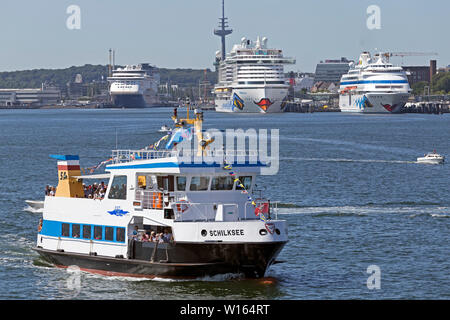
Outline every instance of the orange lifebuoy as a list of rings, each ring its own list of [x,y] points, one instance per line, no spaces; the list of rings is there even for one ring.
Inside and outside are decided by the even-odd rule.
[[[189,208],[187,204],[186,200],[180,200],[178,204],[177,202],[177,211],[181,213],[183,213]]]

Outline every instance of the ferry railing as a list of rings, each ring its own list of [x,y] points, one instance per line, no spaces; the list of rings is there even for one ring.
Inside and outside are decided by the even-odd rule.
[[[175,221],[181,221],[179,222],[188,221],[215,221],[215,216],[214,205],[216,204],[210,203],[196,203],[185,201],[178,201],[173,203],[173,207],[175,214]],[[191,212],[194,211],[194,213]]]
[[[260,218],[255,213],[255,208],[251,202],[246,202],[244,205],[244,216],[241,217],[239,209],[239,204],[231,203],[195,203],[184,201],[178,201],[174,203],[175,221],[216,221],[217,206],[220,204],[227,206],[233,206],[236,208],[236,212],[238,216],[238,220],[256,220]],[[268,212],[263,214],[267,220],[278,220],[278,202],[262,201],[257,203],[257,205],[264,203],[268,203]],[[195,211],[187,214],[187,219],[183,213],[189,209]],[[180,206],[181,210],[177,210],[177,206]]]
[[[233,203],[197,203],[182,201],[174,203],[175,221],[181,222],[194,221],[216,221],[216,217],[218,205],[231,206],[235,207],[238,218],[237,220],[243,220],[239,214],[239,204]],[[178,205],[185,208],[184,212],[176,209]],[[186,212],[186,214],[183,213]]]
[[[178,151],[176,150],[138,150],[125,149],[121,150],[112,150],[112,163],[121,163],[133,161],[157,159],[171,157],[184,157],[182,160],[198,158],[198,150],[188,150],[182,149]],[[213,149],[211,150],[205,150],[202,158],[206,161],[208,160],[224,162],[224,160],[228,160],[233,159],[239,162],[239,158],[253,160],[256,162],[258,159],[258,152],[255,150],[231,150]]]
[[[112,158],[114,163],[118,163],[127,162],[138,160],[146,160],[177,156],[177,151],[166,151],[144,150],[112,150]]]

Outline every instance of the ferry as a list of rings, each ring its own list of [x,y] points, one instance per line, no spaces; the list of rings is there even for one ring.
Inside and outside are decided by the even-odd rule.
[[[220,51],[216,53],[216,65],[218,65],[218,84],[214,87],[215,101],[215,110],[219,112],[270,113],[282,112],[286,104],[289,86],[284,74],[284,64],[295,64],[295,59],[283,56],[282,50],[268,47],[266,37],[261,38],[257,37],[256,43],[243,37],[240,44],[235,44],[230,53],[227,54],[225,60],[221,61]]]
[[[55,196],[46,196],[44,201],[43,216],[38,229],[36,251],[46,260],[58,267],[76,266],[84,271],[111,276],[126,276],[150,278],[194,278],[224,274],[239,274],[252,278],[263,277],[270,265],[280,262],[275,259],[289,239],[286,221],[278,219],[273,203],[262,197],[254,198],[256,178],[266,164],[260,161],[250,161],[249,153],[238,163],[232,162],[222,154],[222,160],[214,162],[204,160],[212,139],[206,139],[202,129],[203,113],[197,112],[189,119],[189,107],[185,119],[178,118],[176,108],[172,117],[174,124],[174,135],[162,141],[168,141],[164,151],[146,148],[139,150],[113,150],[110,164],[105,165],[105,173],[81,175],[80,160],[77,155],[50,155],[57,161],[58,181]],[[190,129],[198,140],[196,151],[183,153],[173,147],[175,134]],[[85,196],[83,184],[90,179],[101,179],[106,189],[103,198],[91,198]],[[194,158],[201,161],[190,161]]]
[[[113,103],[116,107],[129,108],[137,108],[152,107],[162,105],[158,96],[158,87],[160,80],[158,69],[146,63],[136,65],[129,65],[113,70],[112,76],[108,77],[107,79],[110,84],[109,92],[111,96]]]
[[[339,106],[341,112],[366,113],[400,113],[407,101],[411,92],[407,77],[407,73],[400,67],[393,66],[389,61],[390,53],[378,53],[372,58],[369,52],[363,52],[360,56],[357,66],[351,61],[349,72],[341,77],[340,85]]]

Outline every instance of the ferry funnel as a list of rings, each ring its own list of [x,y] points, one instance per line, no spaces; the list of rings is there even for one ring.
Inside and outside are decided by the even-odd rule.
[[[58,184],[55,196],[58,197],[65,197],[84,198],[84,192],[81,179],[79,180],[73,177],[81,175],[79,160],[79,155],[50,155],[51,158],[58,160],[57,164],[58,170]]]

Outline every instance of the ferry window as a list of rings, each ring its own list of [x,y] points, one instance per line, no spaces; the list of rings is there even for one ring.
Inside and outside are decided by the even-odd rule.
[[[251,188],[252,182],[252,177],[250,176],[243,176],[239,177],[240,182],[244,185],[245,189],[248,190]],[[238,185],[236,185],[236,189],[239,190],[243,190],[243,188]]]
[[[161,188],[166,191],[174,191],[174,176],[158,176],[157,179],[157,183],[159,188]]]
[[[202,176],[203,177],[193,177],[191,178],[190,189],[192,191],[203,191],[208,190],[209,182],[210,179],[211,178]]]
[[[125,228],[118,227],[116,230],[116,241],[120,242],[124,242],[125,240]]]
[[[102,227],[100,226],[94,226],[94,239],[98,240],[102,240],[103,236],[102,235]]]
[[[90,239],[91,237],[92,230],[90,229],[92,229],[90,225],[83,225],[83,229],[81,230],[83,230],[82,237],[85,239]]]
[[[142,189],[146,189],[147,185],[147,181],[146,176],[137,176],[138,186],[138,187]]]
[[[124,200],[126,199],[127,181],[127,177],[125,176],[114,176],[114,177],[108,196],[109,199],[119,199]]]
[[[211,185],[211,190],[232,190],[233,188],[233,184],[234,182],[232,177],[230,176],[220,176],[216,177],[213,177]]]
[[[64,223],[62,223],[62,226],[61,235],[65,237],[69,237],[70,235],[70,224]]]
[[[114,239],[114,228],[112,227],[105,227],[105,240],[109,241],[113,241]]]
[[[176,177],[177,189],[179,191],[185,191],[186,187],[186,177],[184,176],[178,176]]]
[[[80,225],[78,224],[73,224],[72,227],[72,237],[75,238],[80,238]]]

